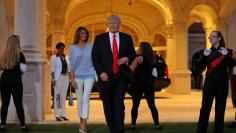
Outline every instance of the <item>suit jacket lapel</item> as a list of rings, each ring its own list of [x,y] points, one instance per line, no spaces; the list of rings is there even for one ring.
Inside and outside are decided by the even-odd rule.
[[[124,49],[124,43],[125,45],[124,39],[122,35],[122,33],[121,35],[119,31],[119,40],[120,38],[119,43],[119,54],[118,52],[119,56],[119,59],[121,57],[123,49]]]
[[[109,33],[108,31],[105,37],[105,42],[106,44],[105,45],[107,50],[110,57],[112,57],[112,51],[110,43]]]

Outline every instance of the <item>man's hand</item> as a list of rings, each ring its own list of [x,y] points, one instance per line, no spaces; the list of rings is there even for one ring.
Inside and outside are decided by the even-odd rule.
[[[124,57],[118,60],[118,65],[120,65],[125,64],[129,62],[129,59],[126,57]]]
[[[104,72],[102,72],[99,77],[100,77],[102,81],[108,81],[108,77],[106,73]]]

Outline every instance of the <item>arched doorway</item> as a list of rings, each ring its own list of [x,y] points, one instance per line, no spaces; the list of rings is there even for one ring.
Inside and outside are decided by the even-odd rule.
[[[156,34],[154,37],[154,41],[152,45],[153,48],[156,53],[159,54],[166,60],[167,52],[167,47],[166,40],[164,36],[160,34]]]
[[[201,21],[198,20],[189,26],[188,31],[188,43],[189,53],[188,66],[191,72],[192,72],[191,77],[191,88],[194,89],[201,89],[202,87],[202,70],[199,70],[199,68],[197,64],[197,60],[199,57],[199,51],[203,49],[205,49],[206,45],[206,37],[205,32],[203,28],[203,25]]]
[[[209,48],[211,45],[207,38],[208,38],[209,35],[211,31],[216,29],[217,15],[215,11],[214,11],[212,7],[205,5],[196,5],[191,11],[189,17],[189,21],[188,36],[189,40],[188,45],[189,47],[188,66],[192,73],[191,76],[191,88],[196,88],[201,89],[202,87],[202,70],[199,70],[195,61],[196,61],[195,58],[198,58],[198,51],[207,48],[205,47]]]

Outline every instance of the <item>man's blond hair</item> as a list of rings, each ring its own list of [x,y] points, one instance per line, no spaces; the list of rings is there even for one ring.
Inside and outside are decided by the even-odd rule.
[[[120,24],[121,20],[119,16],[117,15],[112,15],[108,16],[108,17],[107,21],[111,20],[115,20],[119,21]]]

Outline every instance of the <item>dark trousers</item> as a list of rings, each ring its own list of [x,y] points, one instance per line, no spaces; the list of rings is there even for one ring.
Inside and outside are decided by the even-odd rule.
[[[132,125],[135,125],[136,123],[137,118],[138,114],[138,108],[140,104],[141,98],[142,100],[143,93],[144,93],[146,100],[151,111],[153,120],[155,124],[155,125],[159,125],[159,120],[158,111],[155,105],[155,98],[154,96],[155,92],[150,90],[151,91],[139,91],[135,92],[133,96],[132,97],[133,104],[131,112],[132,121]]]
[[[112,133],[124,133],[124,120],[125,114],[124,110],[125,108],[124,103],[124,99],[125,89],[127,86],[126,82],[125,82],[124,78],[117,78],[115,77],[110,83],[110,87],[107,89],[102,89],[101,87],[101,97],[103,102],[103,106],[106,120],[109,130]]]
[[[4,87],[1,87],[1,98],[2,102],[1,111],[1,125],[6,125],[6,121],[8,112],[8,108],[10,101],[11,94],[13,97],[13,99],[16,110],[21,126],[25,126],[25,120],[24,111],[22,103],[23,89],[23,87],[22,86],[18,86],[16,87],[12,87],[8,88]]]
[[[236,75],[232,75],[231,78],[230,82],[231,80],[231,87],[232,99],[233,107],[236,107]]]
[[[214,84],[212,83],[210,84],[206,83],[204,87],[203,92],[202,106],[200,112],[200,117],[199,117],[197,133],[206,133],[207,131],[208,123],[212,105],[214,99],[215,97],[215,116],[214,129],[214,133],[223,133],[224,125],[224,117],[226,105],[226,103],[228,92],[228,83],[227,85],[228,80],[225,82],[219,83],[215,82]]]

